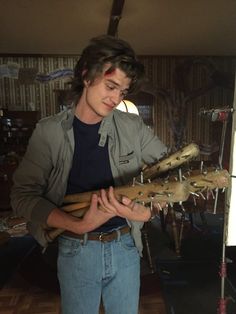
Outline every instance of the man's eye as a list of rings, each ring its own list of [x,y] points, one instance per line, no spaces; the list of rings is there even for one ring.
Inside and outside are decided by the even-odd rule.
[[[112,85],[106,84],[108,85],[106,85],[108,89],[113,90],[116,88]]]

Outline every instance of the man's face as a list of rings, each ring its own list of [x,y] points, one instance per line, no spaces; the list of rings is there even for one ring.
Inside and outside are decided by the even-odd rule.
[[[83,105],[87,106],[87,110],[91,111],[91,114],[96,116],[102,118],[106,116],[120,103],[127,93],[128,91],[131,80],[126,75],[123,71],[117,68],[111,73],[105,73],[110,66],[106,65],[102,74],[91,83],[89,82],[85,82],[84,92],[83,94],[85,103]]]

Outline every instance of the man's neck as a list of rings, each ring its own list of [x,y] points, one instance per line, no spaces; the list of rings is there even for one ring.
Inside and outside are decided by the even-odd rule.
[[[95,124],[101,121],[102,121],[103,117],[100,116],[94,112],[86,105],[80,100],[77,104],[75,111],[75,116],[81,121],[87,124]]]

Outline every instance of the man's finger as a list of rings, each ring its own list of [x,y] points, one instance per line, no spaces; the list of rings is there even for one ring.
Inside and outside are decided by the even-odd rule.
[[[128,207],[132,210],[134,209],[135,204],[136,203],[125,196],[123,196],[122,199],[122,204]]]

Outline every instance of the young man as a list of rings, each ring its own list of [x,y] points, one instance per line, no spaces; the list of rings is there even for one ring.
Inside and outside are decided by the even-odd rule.
[[[72,88],[74,99],[73,107],[52,117],[42,119],[38,124],[29,142],[27,151],[14,176],[14,185],[11,196],[13,208],[16,214],[27,217],[29,230],[42,246],[47,246],[47,239],[43,226],[61,228],[67,230],[58,238],[58,275],[61,291],[62,314],[98,314],[101,297],[107,314],[138,314],[140,278],[141,230],[142,224],[150,218],[150,209],[136,203],[125,197],[119,202],[114,195],[113,186],[123,185],[131,182],[133,177],[138,175],[144,162],[148,164],[155,162],[166,152],[166,147],[144,124],[139,116],[122,112],[115,108],[127,94],[134,91],[140,84],[144,75],[143,66],[137,59],[133,50],[128,43],[113,37],[101,36],[91,40],[89,44],[84,50],[75,68]],[[65,195],[100,189],[100,195],[92,195],[89,209],[81,220],[60,210]]]

